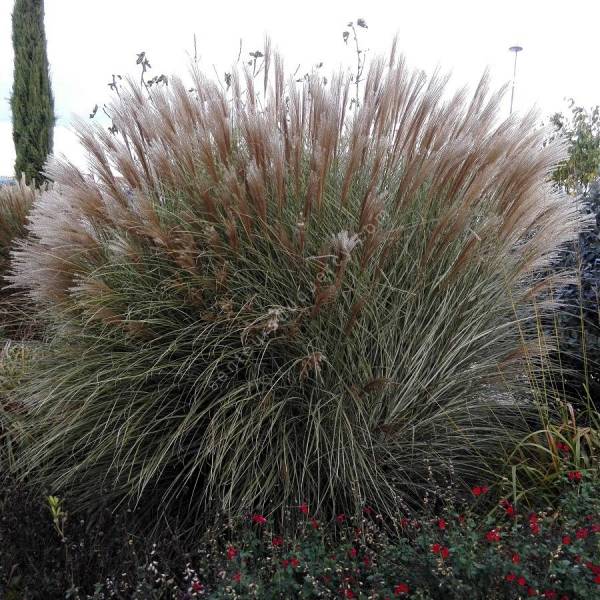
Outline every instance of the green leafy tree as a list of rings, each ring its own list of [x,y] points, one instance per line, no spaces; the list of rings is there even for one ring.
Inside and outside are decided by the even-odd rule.
[[[600,170],[600,106],[595,106],[588,110],[580,106],[576,106],[574,100],[570,99],[568,104],[571,112],[571,116],[566,116],[561,113],[556,113],[549,119],[555,130],[555,137],[562,137],[568,144],[568,158],[558,165],[553,174],[553,180],[568,192],[577,194],[585,192],[593,181],[598,178]]]
[[[28,183],[34,180],[39,183],[44,179],[42,171],[45,162],[53,147],[54,105],[49,74],[44,25],[44,0],[16,0],[12,16],[14,57],[14,81],[11,99],[11,107],[13,118],[13,136],[16,152],[15,171],[18,179],[24,173]]]

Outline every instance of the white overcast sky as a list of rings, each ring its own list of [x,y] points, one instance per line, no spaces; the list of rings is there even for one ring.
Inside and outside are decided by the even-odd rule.
[[[453,73],[452,81],[456,86],[468,83],[473,87],[487,65],[498,85],[512,78],[513,57],[507,47],[518,44],[525,48],[519,56],[515,108],[523,111],[535,103],[545,115],[565,108],[564,98],[569,97],[586,106],[600,103],[600,77],[598,73],[598,43],[600,28],[600,0],[396,0],[392,1],[318,0],[273,1],[261,0],[46,0],[46,31],[57,122],[54,149],[81,163],[82,156],[69,125],[74,115],[87,115],[95,104],[110,100],[107,84],[112,73],[134,73],[136,53],[145,50],[153,66],[151,74],[186,74],[196,33],[198,53],[205,69],[216,65],[220,73],[236,58],[241,37],[245,54],[261,47],[264,34],[269,34],[292,71],[300,62],[305,70],[323,60],[325,71],[353,62],[354,56],[341,39],[347,21],[364,18],[370,28],[363,36],[363,45],[373,54],[386,52],[395,33],[399,35],[399,46],[413,66],[430,70],[437,65]],[[11,0],[0,0],[0,175],[13,175],[14,151],[11,134],[9,98],[12,84]]]

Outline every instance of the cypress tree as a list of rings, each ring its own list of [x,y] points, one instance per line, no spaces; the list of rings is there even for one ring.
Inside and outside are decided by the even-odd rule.
[[[28,183],[33,180],[39,184],[44,180],[42,170],[45,162],[53,147],[54,105],[50,82],[44,25],[44,0],[16,0],[12,16],[12,36],[14,51],[14,80],[11,98],[11,105],[13,124],[13,139],[16,151],[15,172],[18,179],[24,172]]]

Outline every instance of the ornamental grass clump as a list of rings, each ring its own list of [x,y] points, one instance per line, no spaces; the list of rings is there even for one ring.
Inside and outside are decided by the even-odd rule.
[[[10,271],[11,265],[11,252],[19,240],[25,238],[27,234],[26,222],[33,203],[39,192],[35,187],[27,185],[24,176],[20,182],[0,187],[0,335],[15,338],[27,337],[32,334],[33,326],[31,319],[30,304],[26,299],[23,290],[11,289],[7,284],[6,278]]]
[[[503,92],[490,93],[486,74],[472,96],[446,93],[447,77],[412,71],[395,52],[370,64],[358,103],[352,99],[350,76],[336,74],[328,81],[314,74],[299,82],[285,76],[281,58],[266,49],[260,74],[232,72],[227,90],[195,70],[192,91],[175,77],[167,86],[141,91],[133,85],[112,105],[113,131],[80,124],[79,137],[89,156],[89,174],[65,160],[55,160],[47,169],[55,184],[34,207],[29,239],[16,254],[14,284],[25,287],[46,317],[50,334],[47,348],[23,392],[27,407],[22,470],[84,502],[127,500],[165,509],[183,502],[190,515],[208,509],[270,513],[306,502],[312,509],[353,514],[367,501],[385,511],[399,499],[417,499],[430,473],[451,467],[457,478],[483,477],[524,432],[526,408],[515,404],[526,378],[520,376],[523,356],[530,358],[537,348],[533,305],[548,283],[547,268],[560,245],[578,234],[579,215],[544,182],[563,154],[562,147],[542,145],[543,132],[534,129],[535,114],[502,120],[498,112]]]

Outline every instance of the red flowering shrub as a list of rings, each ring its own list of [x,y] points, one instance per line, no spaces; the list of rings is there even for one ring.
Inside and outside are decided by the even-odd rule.
[[[80,595],[71,598],[82,600],[116,597],[129,598],[131,589],[139,590],[138,598],[157,600],[258,598],[287,600],[293,598],[347,598],[389,600],[416,598],[427,600],[502,599],[515,600],[527,597],[560,600],[592,599],[600,596],[600,562],[598,556],[600,513],[600,486],[585,475],[576,487],[564,476],[565,494],[553,507],[522,507],[513,499],[509,504],[515,507],[514,517],[506,518],[507,500],[485,517],[475,510],[480,504],[473,495],[466,505],[453,501],[434,503],[428,513],[403,514],[388,523],[373,510],[359,516],[321,520],[319,530],[312,527],[313,511],[295,506],[289,513],[293,523],[284,539],[273,519],[252,515],[199,542],[193,541],[193,551],[184,546],[151,549],[151,563],[139,566],[139,557],[147,555],[142,547],[127,545],[112,571],[97,570],[94,582],[74,580]],[[16,519],[14,533],[7,534],[5,520],[0,521],[0,538],[11,548],[18,546],[15,535],[23,530],[21,521]],[[0,597],[5,598],[6,578],[13,563],[4,563],[0,552]],[[32,535],[22,542],[24,555],[12,550],[12,558],[25,563]],[[61,543],[54,531],[52,555],[61,557]],[[79,572],[74,564],[60,566],[64,572]],[[16,596],[36,600],[46,597],[23,593]],[[53,589],[54,597],[64,597],[64,592]],[[532,523],[538,527],[538,534],[532,536]],[[72,561],[80,550],[70,549]],[[31,585],[39,585],[38,578],[32,578]]]

